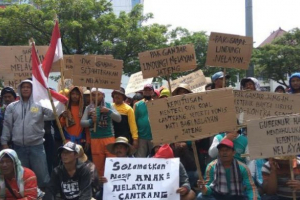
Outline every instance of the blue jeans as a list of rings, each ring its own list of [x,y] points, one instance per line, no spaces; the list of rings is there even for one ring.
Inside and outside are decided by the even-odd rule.
[[[32,170],[35,174],[37,178],[39,188],[45,188],[50,179],[48,171],[47,166],[46,156],[43,144],[39,144],[41,145],[31,146],[20,146],[14,145],[14,148],[21,162],[23,167],[26,167]]]

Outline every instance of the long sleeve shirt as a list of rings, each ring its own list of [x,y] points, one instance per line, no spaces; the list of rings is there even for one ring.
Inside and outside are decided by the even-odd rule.
[[[255,200],[260,199],[260,197],[258,194],[258,192],[254,182],[251,176],[251,175],[250,171],[246,165],[239,161],[238,160],[239,167],[243,182],[243,186],[245,186],[245,192],[248,198],[248,199]],[[210,186],[214,179],[215,168],[217,163],[217,160],[214,160],[207,166],[205,174],[205,182],[207,190],[206,195],[211,195],[213,191],[212,190]]]

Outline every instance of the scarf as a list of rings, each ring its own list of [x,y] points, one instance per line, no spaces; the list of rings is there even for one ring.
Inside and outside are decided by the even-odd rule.
[[[220,160],[219,158],[216,164],[214,175],[214,180],[211,184],[210,187],[216,192],[224,195],[226,194],[242,196],[243,192],[242,179],[239,167],[238,161],[234,159],[233,160],[230,170],[230,191],[228,191],[226,176],[225,168],[223,166]]]
[[[20,195],[23,197],[24,197],[24,183],[23,176],[24,170],[21,164],[21,161],[19,160],[17,155],[15,151],[11,149],[5,149],[0,152],[0,161],[5,154],[6,154],[13,160],[14,166],[15,176],[19,190]],[[4,177],[0,170],[0,198],[5,198],[5,182]]]

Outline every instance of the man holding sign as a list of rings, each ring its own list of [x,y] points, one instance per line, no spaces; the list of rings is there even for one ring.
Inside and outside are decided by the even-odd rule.
[[[250,171],[246,165],[234,159],[235,152],[234,149],[234,145],[232,141],[228,139],[223,139],[217,147],[219,152],[218,159],[211,162],[208,166],[206,170],[206,180],[199,180],[198,185],[202,193],[198,195],[197,200],[204,200],[214,198],[217,200],[244,200],[248,199],[255,200],[260,199],[260,198],[250,172]],[[246,194],[246,196],[243,195]]]

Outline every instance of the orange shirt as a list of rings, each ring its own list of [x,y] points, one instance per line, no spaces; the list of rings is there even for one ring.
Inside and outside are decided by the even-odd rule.
[[[37,199],[37,180],[35,175],[34,172],[29,169],[24,167],[24,172],[23,176],[24,184],[24,197],[22,198],[23,197],[19,194],[19,190],[16,179],[14,178],[10,180],[6,179],[7,183],[9,184],[12,189],[18,200],[33,200]],[[16,200],[7,188],[5,190],[5,194],[6,200]]]

